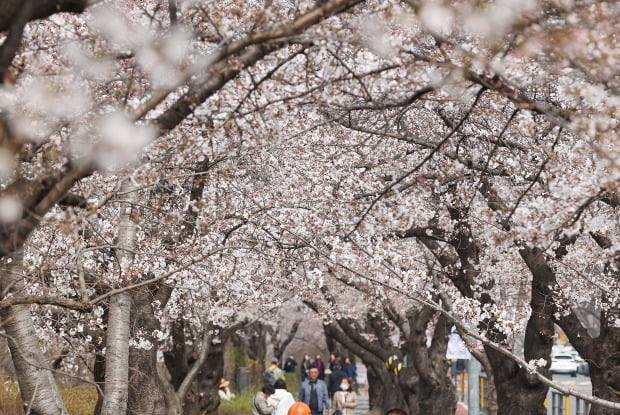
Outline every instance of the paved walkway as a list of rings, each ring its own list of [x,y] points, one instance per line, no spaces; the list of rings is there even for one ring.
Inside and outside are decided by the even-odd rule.
[[[369,410],[369,399],[368,395],[366,391],[361,390],[358,394],[358,403],[356,409],[356,415],[365,415]]]
[[[356,410],[356,415],[365,415],[369,410],[369,402],[368,395],[361,391],[358,395],[358,404]],[[459,402],[456,410],[455,415],[467,415],[468,411],[467,407],[463,403]]]
[[[468,414],[468,410],[467,408],[463,403],[459,402],[457,405],[457,409],[456,410],[455,415],[466,415]]]

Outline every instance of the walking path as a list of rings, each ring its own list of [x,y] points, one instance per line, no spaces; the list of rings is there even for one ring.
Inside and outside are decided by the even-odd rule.
[[[468,414],[468,410],[467,408],[463,403],[459,402],[457,405],[457,409],[456,410],[455,415],[466,415]]]
[[[365,415],[369,410],[369,399],[368,395],[366,391],[362,390],[358,395],[358,403],[356,409],[356,415]]]
[[[365,415],[369,410],[369,399],[367,394],[361,391],[358,396],[358,404],[356,410],[356,415]],[[468,409],[463,403],[459,402],[456,410],[455,415],[468,415]]]

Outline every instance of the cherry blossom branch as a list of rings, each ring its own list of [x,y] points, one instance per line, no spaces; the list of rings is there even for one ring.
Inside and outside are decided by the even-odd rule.
[[[187,73],[177,85],[155,92],[151,99],[132,114],[133,120],[139,120],[165,100],[168,95],[182,85],[186,83],[195,75],[194,71],[207,75],[193,86],[167,110],[157,118],[156,124],[164,131],[169,131],[192,112],[195,107],[206,100],[212,93],[238,74],[243,67],[250,66],[268,54],[280,48],[289,42],[275,42],[300,33],[307,28],[343,10],[361,2],[363,0],[331,0],[299,17],[293,21],[265,31],[254,33],[238,40],[222,46],[205,59],[206,63],[195,70]],[[236,62],[228,62],[227,59],[240,53]]]
[[[414,168],[406,173],[384,188],[379,194],[370,204],[366,209],[351,231],[346,235],[345,239],[349,239],[352,234],[356,231],[377,203],[386,195],[398,184],[403,181],[416,172],[430,160],[441,148],[461,127],[471,114],[477,105],[486,88],[480,88],[476,95],[472,104],[466,113],[452,130],[425,156],[421,162],[417,164]]]
[[[503,229],[508,229],[509,224],[512,217],[521,202],[525,196],[539,180],[539,179],[545,168],[547,164],[550,160],[556,145],[558,144],[560,138],[563,131],[562,128],[558,128],[558,133],[550,149],[547,153],[547,157],[541,165],[536,174],[533,181],[529,185],[524,192],[520,194],[514,206],[511,210],[506,218],[501,225]]]
[[[198,264],[207,258],[230,248],[226,247],[215,249],[188,262],[177,268],[156,277],[111,290],[95,298],[88,301],[82,301],[60,298],[55,296],[49,295],[17,296],[6,298],[0,301],[0,309],[7,308],[19,304],[28,304],[53,305],[84,312],[88,312],[92,311],[93,307],[99,303],[114,295],[165,280],[172,277],[176,274],[189,268],[194,265]]]

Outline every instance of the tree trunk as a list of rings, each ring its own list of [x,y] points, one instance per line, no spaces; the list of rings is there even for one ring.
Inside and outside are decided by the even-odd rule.
[[[544,359],[547,363],[546,367],[538,369],[542,374],[548,377],[549,373],[550,357],[553,340],[554,328],[552,318],[552,304],[548,295],[548,288],[554,284],[552,275],[535,258],[541,258],[540,252],[536,249],[524,248],[519,252],[532,271],[531,294],[530,302],[531,312],[526,328],[524,346],[524,356],[526,361]],[[516,363],[490,347],[484,347],[492,365],[498,401],[498,413],[510,415],[516,415],[525,413],[535,415],[546,415],[547,411],[544,404],[548,390],[547,386],[543,384],[534,376],[527,372],[526,368],[520,368]]]
[[[162,415],[166,412],[166,408],[163,387],[157,374],[156,359],[157,345],[152,333],[160,328],[159,323],[155,316],[151,303],[152,295],[149,289],[142,287],[132,291],[133,297],[133,305],[131,313],[131,320],[132,338],[138,339],[138,347],[131,345],[129,351],[129,377],[128,414],[135,415]],[[145,341],[144,345],[140,346],[140,341]]]
[[[237,387],[236,382],[235,375],[236,370],[234,358],[234,345],[233,340],[231,335],[224,343],[224,349],[223,356],[224,354],[223,369],[223,378],[231,382],[231,389],[235,389]]]
[[[614,402],[620,402],[620,396],[610,386],[609,377],[614,375],[609,370],[609,366],[603,369],[594,364],[590,364],[590,378],[592,385],[592,394],[597,397],[606,400]],[[589,415],[618,415],[618,410],[592,405]],[[615,365],[616,375],[620,369],[620,365]],[[618,354],[618,343],[615,346],[615,353]],[[614,352],[606,350],[611,354],[607,355],[611,358]],[[616,361],[619,358],[615,357]]]
[[[95,349],[94,356],[95,359],[93,367],[93,379],[95,383],[99,386],[100,390],[98,390],[98,397],[94,412],[94,415],[100,415],[102,408],[104,395],[100,392],[105,388],[105,356],[103,353],[103,347],[104,343],[95,345]],[[108,317],[108,311],[107,306],[103,319],[107,325]]]
[[[596,397],[614,402],[620,402],[620,358],[620,327],[616,327],[614,319],[618,317],[618,309],[613,309],[608,312],[600,312],[600,334],[595,340],[596,344],[592,344],[591,348],[591,352],[581,354],[589,357],[590,377],[592,385],[592,393]],[[590,415],[608,415],[617,414],[617,410],[610,409],[597,406],[592,406]]]
[[[451,414],[455,412],[457,403],[455,386],[447,376],[448,366],[445,356],[447,348],[448,340],[452,325],[442,313],[436,323],[431,346],[426,349],[426,354],[420,358],[425,359],[429,362],[424,365],[429,367],[433,376],[429,382],[426,376],[420,376],[420,414],[436,415]],[[418,344],[424,348],[425,343]],[[424,342],[427,336],[422,336]]]
[[[384,414],[388,410],[395,407],[406,409],[408,414],[413,415],[420,415],[418,407],[417,398],[420,394],[416,392],[415,386],[409,389],[406,397],[403,391],[396,376],[387,371],[384,365],[370,364],[364,360],[368,370],[367,374],[368,378],[369,392],[369,404],[370,408]],[[413,379],[412,385],[417,385],[417,377],[410,371],[402,374],[403,378]]]
[[[113,296],[110,301],[109,314],[109,321],[107,333],[107,347],[105,357],[106,368],[105,371],[105,382],[104,395],[101,413],[103,415],[115,415],[127,413],[128,395],[128,375],[129,353],[130,313],[132,300],[130,292],[123,292]]]
[[[47,367],[46,360],[39,345],[29,305],[15,305],[1,311],[2,325],[8,338],[9,347],[13,361],[23,403],[26,411],[33,415],[52,415],[67,414],[66,410],[52,373]],[[2,273],[0,282],[0,292],[8,288],[10,292],[18,292],[24,290],[24,284],[22,278],[22,267],[23,255],[21,251],[17,251],[12,255],[10,264],[2,266]]]
[[[221,343],[213,344],[209,333],[210,329],[205,327],[202,342],[193,342],[197,346],[201,346],[200,350],[195,349],[193,353],[188,353],[185,345],[184,324],[180,322],[173,325],[174,350],[164,354],[166,367],[160,369],[161,378],[169,379],[171,387],[166,387],[166,398],[167,404],[171,405],[168,414],[173,415],[180,413],[187,415],[216,413],[220,401],[218,391],[219,383],[223,376],[224,360],[224,344],[226,339],[222,339]]]
[[[287,347],[291,343],[295,336],[301,323],[301,320],[296,320],[293,324],[286,337],[281,340],[278,332],[274,333],[273,340],[274,340],[273,344],[274,356],[276,358],[281,362],[282,361],[282,357]]]
[[[409,313],[410,334],[404,347],[410,350],[411,364],[415,365],[419,378],[417,390],[419,414],[438,415],[454,413],[456,406],[456,394],[455,387],[447,376],[448,366],[445,356],[451,325],[444,315],[440,315],[434,330],[431,346],[427,347],[427,337],[426,332],[428,325],[435,313],[430,307],[425,306],[420,310]]]
[[[183,408],[172,382],[172,377],[165,362],[158,362],[156,363],[158,377],[163,389],[167,415],[183,415]]]
[[[112,296],[110,300],[107,339],[105,379],[105,387],[101,415],[115,415],[127,413],[128,404],[128,383],[129,345],[132,299],[131,292],[123,291]],[[119,227],[116,253],[119,266],[119,274],[125,277],[131,266],[137,233],[137,226],[134,222],[133,204],[137,197],[135,187],[130,177],[124,181],[121,187],[119,195],[122,199],[120,208]]]

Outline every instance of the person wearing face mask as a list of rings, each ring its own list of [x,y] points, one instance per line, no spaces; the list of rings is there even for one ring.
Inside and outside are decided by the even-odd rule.
[[[355,409],[354,409],[357,405],[357,396],[356,392],[352,390],[352,383],[351,378],[345,377],[341,379],[340,386],[340,390],[335,393],[333,397],[333,402],[334,414],[347,415],[355,415]]]

